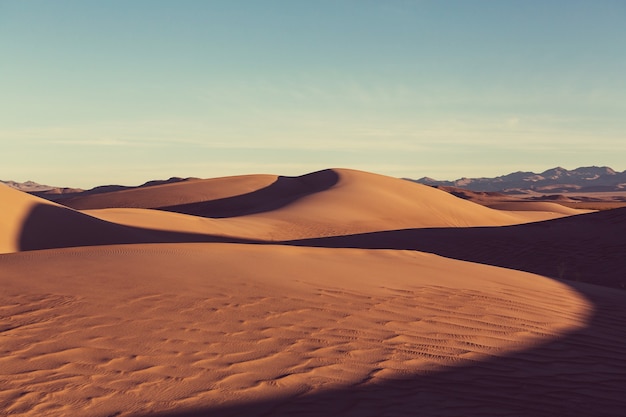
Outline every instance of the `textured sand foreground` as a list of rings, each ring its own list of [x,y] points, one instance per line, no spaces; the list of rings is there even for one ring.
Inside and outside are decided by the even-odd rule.
[[[503,231],[500,242],[523,242],[532,251],[533,219],[553,219],[566,213],[542,212],[499,212],[426,187],[376,175],[345,170],[330,170],[292,179],[264,176],[235,177],[211,182],[232,190],[211,191],[209,179],[185,183],[183,207],[177,214],[171,208],[175,184],[147,188],[150,201],[166,201],[168,212],[156,211],[138,197],[136,207],[94,207],[82,213],[1,186],[0,301],[0,408],[5,415],[41,416],[342,415],[620,415],[626,407],[622,394],[626,381],[626,292],[528,273],[538,269],[528,257],[529,268],[506,269],[487,264],[502,264],[508,253],[494,249],[493,263],[480,247],[497,236],[443,234],[450,244],[469,249],[460,256],[448,247],[451,257],[483,256],[478,264],[422,252],[398,243],[435,244],[434,235],[390,239],[388,233],[419,231]],[[584,214],[543,223],[571,221],[566,228],[581,227],[589,217],[597,228],[604,221],[623,228],[622,218]],[[193,201],[193,183],[203,186],[203,201]],[[624,243],[616,235],[606,237],[618,252]],[[229,203],[238,216],[225,216]],[[510,253],[516,262],[524,256]]]

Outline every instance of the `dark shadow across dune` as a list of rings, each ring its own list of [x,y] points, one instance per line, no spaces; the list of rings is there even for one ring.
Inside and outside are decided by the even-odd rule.
[[[563,281],[584,295],[594,306],[594,312],[586,327],[532,348],[501,356],[495,351],[491,360],[470,362],[424,375],[417,375],[370,384],[363,384],[289,397],[280,396],[243,404],[211,405],[162,413],[137,413],[136,416],[183,417],[208,416],[357,416],[622,416],[626,414],[626,291],[582,283]],[[563,278],[579,270],[582,278],[589,281],[593,276],[600,282],[613,283],[624,277],[626,236],[624,229],[626,211],[615,210],[532,224],[497,228],[415,229],[305,240],[285,243],[306,246],[375,248],[420,250],[454,258],[511,268],[558,277],[560,265],[564,262]],[[20,247],[24,250],[127,243],[184,242],[227,242],[252,243],[206,235],[162,232],[115,225],[60,207],[39,204],[32,210],[24,224]]]
[[[19,250],[24,251],[60,248],[122,244],[149,243],[207,242],[217,242],[256,243],[242,239],[234,239],[212,235],[188,233],[164,231],[131,227],[108,222],[59,206],[44,204],[38,204],[32,208],[23,224],[19,239]]]
[[[495,353],[490,361],[473,362],[424,375],[384,381],[376,384],[358,385],[292,397],[282,397],[243,404],[197,408],[156,414],[138,414],[138,416],[181,417],[212,416],[357,416],[626,416],[626,292],[617,289],[561,280],[587,298],[594,305],[594,312],[586,327],[530,349],[502,356]],[[516,269],[555,277],[559,275],[614,286],[625,279],[626,267],[626,210],[572,217],[527,225],[491,228],[418,229],[304,240],[289,244],[337,248],[348,247],[422,250],[453,258]]]
[[[594,304],[595,312],[586,328],[565,335],[555,340],[515,353],[500,355],[495,351],[491,360],[466,362],[462,365],[421,375],[366,385],[358,385],[289,397],[278,397],[244,404],[219,405],[149,414],[137,413],[136,417],[267,416],[279,417],[298,416],[352,416],[356,417],[383,416],[595,416],[626,416],[626,397],[624,393],[626,380],[626,292],[585,284],[575,283],[571,285]]]
[[[278,209],[308,195],[326,190],[337,184],[339,177],[333,169],[324,170],[296,177],[290,177],[280,176],[275,182],[268,186],[250,193],[226,198],[165,207],[156,207],[156,209],[210,218],[223,218],[234,217],[265,212]]]
[[[445,257],[525,271],[550,277],[623,289],[626,288],[626,208],[584,214],[545,221],[511,226],[462,228],[422,228],[387,231],[301,240],[286,242],[291,245],[342,248],[416,250],[440,255]]]

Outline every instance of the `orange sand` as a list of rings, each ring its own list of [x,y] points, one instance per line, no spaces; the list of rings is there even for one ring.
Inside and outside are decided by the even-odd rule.
[[[546,230],[560,227],[602,230],[603,221],[618,229],[626,223],[620,216],[602,217],[586,214],[550,221],[577,212],[531,211],[500,211],[462,200],[435,189],[392,178],[351,170],[328,170],[301,177],[249,176],[184,182],[91,196],[73,204],[90,210],[81,212],[0,186],[0,345],[0,415],[25,416],[355,415],[619,415],[626,405],[621,392],[626,382],[626,339],[621,335],[626,319],[626,294],[621,290],[565,281],[530,273],[551,260],[536,255],[532,238],[538,219]],[[483,256],[478,264],[404,248],[372,249],[372,239],[401,229],[440,231],[468,257]],[[520,242],[534,255],[518,270],[501,268],[508,252],[483,253],[481,235],[450,234],[455,231],[489,230],[488,241]],[[616,251],[623,249],[623,234],[603,234]],[[561,249],[583,251],[586,241]],[[523,259],[524,253],[510,253],[511,259]],[[344,249],[335,239],[348,239]]]

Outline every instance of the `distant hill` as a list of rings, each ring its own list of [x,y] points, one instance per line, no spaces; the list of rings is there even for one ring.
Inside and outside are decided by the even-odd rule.
[[[28,192],[35,192],[52,190],[59,187],[57,187],[39,184],[35,182],[31,181],[22,182],[10,181],[12,180],[6,181],[0,180],[0,183],[4,184],[12,188],[17,189],[21,191]]]
[[[99,194],[116,191],[128,190],[153,186],[172,183],[192,180],[197,178],[185,178],[173,177],[166,180],[156,180],[150,181],[138,186],[132,186],[112,185],[98,186],[88,190],[84,190],[79,188],[73,188],[44,185],[31,181],[21,182],[0,180],[0,183],[4,184],[12,188],[52,201],[59,201],[74,197],[88,195]]]
[[[626,172],[617,172],[609,167],[581,167],[571,170],[560,167],[552,168],[541,173],[525,172],[520,171],[492,178],[462,178],[452,181],[441,181],[426,177],[415,180],[409,179],[411,181],[432,186],[454,187],[467,190],[479,192],[522,193],[530,191],[542,193],[585,192],[614,191],[626,191]]]
[[[626,191],[626,171],[618,172],[609,167],[589,166],[570,170],[560,167],[549,169],[541,173],[519,171],[504,175],[491,178],[486,177],[474,178],[464,177],[453,181],[441,180],[425,177],[418,179],[405,178],[406,180],[426,185],[437,187],[463,198],[470,198],[464,194],[464,190],[479,192],[518,194],[533,192],[548,194],[555,194],[571,192],[613,192]],[[173,183],[197,180],[197,178],[185,178],[173,177],[166,180],[150,181],[138,186],[105,185],[86,190],[75,188],[59,187],[40,184],[32,181],[21,182],[0,180],[2,184],[49,200],[56,201],[64,200],[68,198],[143,188]]]

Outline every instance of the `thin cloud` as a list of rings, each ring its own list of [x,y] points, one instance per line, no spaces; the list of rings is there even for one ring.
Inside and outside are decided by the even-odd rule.
[[[101,146],[106,147],[129,146],[145,146],[147,143],[140,143],[129,141],[120,140],[114,139],[99,139],[77,140],[72,139],[60,140],[54,139],[49,141],[49,143],[57,145],[82,146]]]

